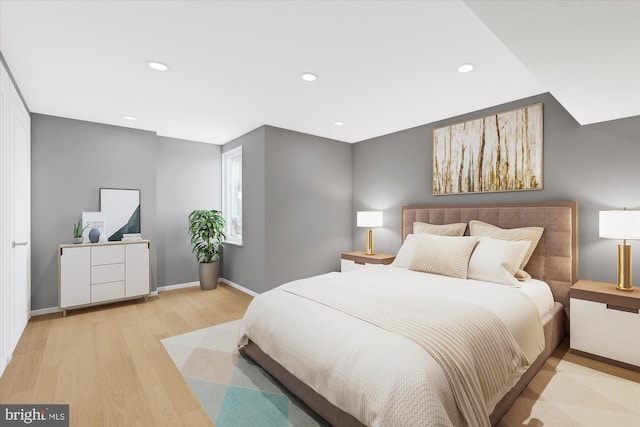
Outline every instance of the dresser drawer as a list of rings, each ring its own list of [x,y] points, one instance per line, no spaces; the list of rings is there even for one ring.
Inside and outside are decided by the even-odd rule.
[[[116,245],[110,246],[104,245],[106,246],[97,246],[91,248],[91,265],[99,265],[108,264],[125,263],[125,249],[124,245]]]
[[[640,314],[622,309],[608,308],[606,303],[570,298],[571,333],[570,338],[571,348],[577,350],[634,365],[640,366]]]
[[[91,284],[97,284],[110,282],[123,281],[125,280],[125,263],[119,264],[110,264],[94,266],[91,267]]]
[[[91,302],[94,303],[124,298],[125,296],[125,284],[124,280],[119,282],[105,283],[101,284],[91,285]]]

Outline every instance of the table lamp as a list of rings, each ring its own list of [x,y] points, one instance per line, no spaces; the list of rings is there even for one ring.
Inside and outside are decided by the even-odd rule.
[[[636,240],[640,239],[640,211],[625,210],[599,211],[599,237],[604,238],[623,240],[623,244],[618,244],[618,281],[616,289],[624,291],[632,291],[632,249],[630,245],[627,245],[626,240]]]
[[[368,228],[366,235],[366,255],[374,255],[374,246],[373,227],[381,227],[383,224],[383,212],[379,211],[357,211],[357,227],[364,227]]]

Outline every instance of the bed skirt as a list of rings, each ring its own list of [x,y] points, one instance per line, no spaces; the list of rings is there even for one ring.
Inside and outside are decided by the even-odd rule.
[[[240,351],[253,360],[282,384],[315,412],[332,425],[338,427],[364,427],[362,423],[349,414],[333,405],[307,385],[298,379],[264,352],[253,342],[249,341],[248,345],[244,346]],[[556,302],[551,310],[542,317],[542,322],[545,339],[545,348],[536,360],[522,376],[513,388],[498,402],[490,416],[491,425],[495,426],[510,408],[518,397],[564,338],[565,331],[564,326],[564,310],[562,304]]]

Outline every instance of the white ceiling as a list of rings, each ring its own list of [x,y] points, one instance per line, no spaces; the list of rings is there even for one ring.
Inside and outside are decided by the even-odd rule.
[[[549,91],[554,95],[581,125],[640,114],[640,1],[553,2],[549,1],[164,1],[0,1],[0,48],[32,112],[155,131],[164,136],[223,144],[259,126],[266,124],[348,142],[355,142]],[[151,59],[169,64],[167,72],[153,71],[145,64]],[[457,65],[471,61],[477,68],[466,75],[456,72]],[[318,74],[318,80],[309,84],[299,78],[305,70]],[[135,123],[122,119],[122,115],[137,116]],[[333,126],[335,121],[345,122],[345,126]]]

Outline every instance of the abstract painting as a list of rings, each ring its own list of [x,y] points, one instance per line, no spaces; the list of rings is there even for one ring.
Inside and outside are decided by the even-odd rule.
[[[435,129],[433,133],[433,195],[445,195],[484,192],[494,192],[532,190],[541,190],[543,186],[543,107],[541,103],[485,117]]]
[[[134,189],[124,189],[100,188],[100,211],[106,213],[107,217],[106,228],[106,234],[109,241],[121,241],[123,234],[136,233],[140,233],[140,190]]]

